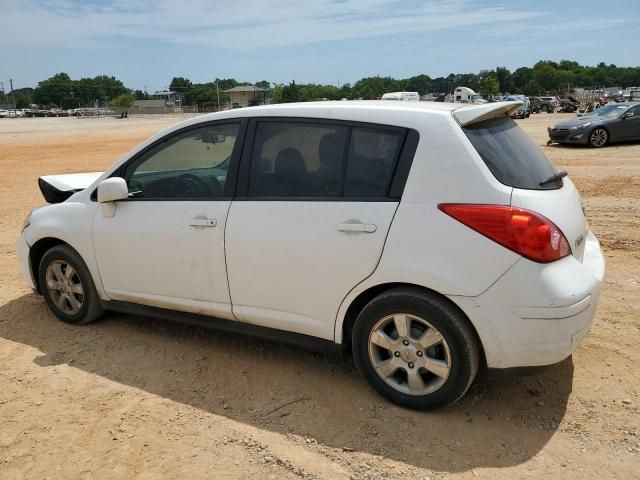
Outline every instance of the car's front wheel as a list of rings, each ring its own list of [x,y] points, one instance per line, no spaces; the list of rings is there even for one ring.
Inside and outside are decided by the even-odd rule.
[[[67,245],[58,245],[47,251],[42,258],[39,267],[39,281],[40,289],[49,307],[58,318],[67,323],[80,325],[91,322],[99,318],[104,312],[94,284],[89,271],[79,254]]]
[[[589,136],[589,145],[595,148],[599,148],[604,146],[608,143],[609,137],[608,131],[603,128],[595,128]]]
[[[476,335],[465,316],[445,300],[436,295],[414,288],[396,288],[388,291],[375,298],[362,310],[355,323],[352,338],[352,347],[356,365],[369,384],[382,396],[399,405],[410,408],[433,409],[452,404],[464,395],[474,380],[479,366],[480,349]]]

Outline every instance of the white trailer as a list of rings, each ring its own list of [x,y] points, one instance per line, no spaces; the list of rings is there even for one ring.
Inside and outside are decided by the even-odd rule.
[[[473,90],[467,87],[457,87],[454,92],[453,99],[453,103],[460,103],[483,104],[488,102]]]

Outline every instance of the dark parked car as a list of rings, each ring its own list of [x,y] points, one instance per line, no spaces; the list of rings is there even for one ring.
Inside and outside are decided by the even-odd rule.
[[[640,102],[611,104],[604,106],[586,115],[573,119],[560,122],[553,127],[548,129],[550,139],[548,143],[581,144],[599,148],[611,143],[632,140],[640,140]]]
[[[561,105],[557,97],[549,96],[540,96],[533,98],[537,108],[541,111],[548,113],[554,113],[556,109]]]

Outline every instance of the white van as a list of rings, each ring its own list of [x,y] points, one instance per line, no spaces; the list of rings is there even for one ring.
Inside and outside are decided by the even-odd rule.
[[[386,100],[407,101],[420,101],[420,96],[418,92],[390,92],[382,95],[381,100]]]

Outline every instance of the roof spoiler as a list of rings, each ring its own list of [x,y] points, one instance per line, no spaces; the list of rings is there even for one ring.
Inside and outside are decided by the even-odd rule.
[[[461,126],[465,126],[493,118],[514,113],[522,107],[523,102],[515,101],[510,101],[506,102],[498,102],[479,105],[464,105],[452,112],[454,118],[458,121]]]

